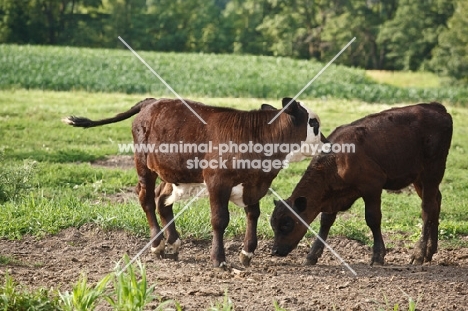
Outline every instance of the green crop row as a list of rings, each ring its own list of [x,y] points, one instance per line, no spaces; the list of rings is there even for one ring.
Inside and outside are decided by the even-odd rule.
[[[156,97],[165,96],[174,96],[143,63],[127,49],[116,50],[62,47],[0,45],[0,89],[20,88],[64,91],[73,90],[82,90],[94,92],[148,93]],[[312,61],[256,56],[174,53],[140,52],[141,57],[177,92],[182,96],[276,98],[295,95],[323,68],[324,64]],[[364,70],[332,65],[305,90],[301,98],[326,98],[356,99],[368,102],[383,102],[387,103],[429,101],[436,101],[466,104],[468,100],[468,90],[454,87],[434,88],[404,88],[378,83],[367,77]]]

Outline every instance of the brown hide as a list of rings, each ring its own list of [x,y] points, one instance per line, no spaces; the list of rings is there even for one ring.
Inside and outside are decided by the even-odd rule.
[[[132,130],[135,144],[167,144],[183,142],[188,143],[206,143],[211,141],[213,146],[231,142],[238,144],[251,142],[264,144],[269,143],[292,143],[305,140],[307,115],[298,105],[280,116],[271,126],[266,123],[276,115],[277,111],[241,111],[228,108],[212,107],[188,100],[185,101],[206,121],[207,126],[200,122],[198,118],[189,111],[181,101],[162,99],[155,103],[144,107],[134,120]],[[136,153],[135,157],[137,166],[144,166],[156,173],[164,181],[168,183],[209,183],[214,179],[220,179],[226,187],[233,187],[242,182],[245,188],[244,201],[247,205],[257,203],[265,194],[274,177],[278,174],[280,169],[273,169],[269,172],[253,169],[249,170],[233,168],[232,159],[284,160],[286,153],[278,152],[269,157],[261,153],[235,153],[229,152],[219,156],[218,149],[205,153]],[[225,161],[227,169],[187,169],[187,160],[195,157],[208,160]]]
[[[422,217],[424,222],[421,239],[416,246],[412,261],[419,264],[430,260],[437,249],[438,220],[440,211],[441,195],[438,187],[443,177],[452,135],[452,118],[440,103],[430,103],[391,109],[365,117],[350,124],[338,127],[328,138],[333,145],[355,144],[355,153],[331,152],[314,158],[289,198],[285,202],[290,206],[309,224],[322,212],[319,237],[325,240],[338,212],[348,209],[357,199],[362,197],[365,203],[366,221],[374,236],[372,263],[384,264],[385,248],[381,234],[381,213],[380,200],[382,189],[398,190],[413,183],[418,194],[422,200]],[[273,254],[285,256],[294,249],[307,230],[297,219],[284,203],[277,201],[271,220],[271,224],[275,234]],[[324,245],[317,239],[307,256],[306,264],[315,264],[322,253]]]
[[[155,212],[157,210],[163,226],[167,225],[166,238],[169,246],[174,245],[178,240],[179,235],[176,230],[173,221],[172,203],[166,202],[174,186],[193,183],[205,183],[209,194],[213,235],[211,258],[214,266],[219,267],[225,265],[225,255],[223,241],[223,235],[229,221],[228,203],[234,186],[243,185],[242,200],[245,207],[247,226],[243,252],[240,257],[242,264],[248,265],[257,245],[256,227],[259,214],[259,201],[266,193],[272,181],[282,167],[272,167],[270,171],[259,169],[238,169],[231,165],[233,159],[281,161],[285,160],[287,152],[278,151],[270,156],[260,153],[242,153],[238,151],[228,151],[220,157],[218,149],[213,151],[181,152],[167,152],[135,151],[135,162],[139,180],[136,188],[141,205],[146,214],[153,242],[152,249],[159,256],[164,256],[165,243]],[[79,117],[70,117],[64,120],[68,124],[79,127],[92,127],[121,121],[137,114],[132,126],[132,132],[135,145],[157,146],[183,143],[206,144],[210,142],[215,146],[231,142],[237,144],[245,143],[274,144],[299,144],[306,139],[308,132],[309,114],[299,103],[289,98],[283,99],[283,107],[290,103],[283,113],[271,124],[267,123],[279,113],[273,108],[250,111],[242,111],[234,109],[208,106],[191,100],[184,100],[207,124],[203,124],[181,100],[173,99],[153,99],[149,98],[137,104],[128,111],[111,118],[95,121]],[[196,169],[188,167],[188,161],[195,158],[227,163],[225,168],[216,168]],[[310,126],[314,128],[315,136],[319,132],[317,119],[313,119]],[[156,189],[156,181],[158,177],[163,181]]]

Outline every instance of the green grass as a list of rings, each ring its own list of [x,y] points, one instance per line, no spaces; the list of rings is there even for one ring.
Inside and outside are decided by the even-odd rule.
[[[8,256],[0,255],[0,265],[15,265],[17,266],[21,265],[25,265],[24,263],[17,259],[12,256]]]
[[[60,47],[0,45],[0,89],[26,88],[63,91],[80,90],[96,92],[151,93],[158,97],[166,95],[172,96],[163,84],[127,49],[115,50]],[[298,60],[273,57],[203,54],[140,52],[141,56],[182,96],[219,97],[279,98],[296,95],[325,65],[314,61]],[[464,88],[446,87],[440,88],[430,84],[423,88],[417,87],[403,87],[386,84],[379,84],[367,76],[364,70],[332,65],[303,93],[302,98],[327,98],[356,99],[367,102],[384,102],[389,103],[427,101],[438,101],[459,103],[465,105],[468,101],[468,91]]]
[[[385,84],[392,85],[398,87],[431,88],[438,88],[442,86],[443,79],[433,73],[427,72],[396,71],[367,70],[366,75],[377,82],[381,84]]]
[[[3,161],[0,166],[21,167],[24,160],[36,161],[30,180],[32,187],[24,196],[2,203],[0,217],[0,236],[12,239],[28,234],[42,236],[72,226],[80,226],[86,223],[96,223],[106,229],[121,228],[142,236],[149,235],[146,220],[136,198],[125,203],[116,203],[111,197],[125,188],[134,186],[138,180],[134,169],[123,170],[91,166],[90,161],[118,153],[117,144],[131,142],[130,120],[112,125],[84,130],[70,127],[59,122],[62,117],[72,114],[88,116],[92,118],[110,116],[127,109],[141,99],[149,95],[130,95],[110,93],[60,92],[16,90],[17,91],[0,91],[0,148],[3,154]],[[468,108],[447,106],[454,119],[454,134],[445,176],[442,185],[443,202],[440,225],[440,239],[460,246],[462,240],[458,237],[468,234],[468,215],[466,211],[468,204],[468,159],[466,155],[468,148]],[[415,240],[419,236],[421,223],[419,198],[414,194],[389,194],[384,192],[382,199],[384,233],[396,237],[401,236]],[[361,117],[391,107],[383,104],[369,104],[358,101],[334,100],[305,100],[306,104],[321,116],[324,134],[329,134],[334,127]],[[183,237],[209,238],[211,234],[208,199],[199,199],[175,222]],[[349,212],[341,213],[331,231],[331,235],[342,235],[370,243],[371,234],[365,223],[363,204],[360,199]],[[302,161],[282,171],[271,186],[282,196],[287,198],[307,166],[309,161]],[[263,101],[279,107],[279,100],[193,98],[209,104],[249,109],[258,108]],[[262,214],[259,223],[259,236],[272,238],[269,221],[273,206],[273,195],[267,195],[261,202]],[[245,218],[243,209],[230,205],[231,219],[226,236],[242,236],[245,231]],[[184,203],[176,203],[176,212],[183,208]],[[315,220],[312,227],[318,230],[318,224]]]

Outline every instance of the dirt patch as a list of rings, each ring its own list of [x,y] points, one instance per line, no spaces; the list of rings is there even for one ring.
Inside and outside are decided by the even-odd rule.
[[[356,277],[347,269],[326,249],[317,266],[301,266],[308,248],[304,242],[287,258],[270,257],[271,241],[260,241],[251,268],[245,269],[239,266],[237,258],[242,246],[242,239],[226,240],[226,249],[229,263],[232,268],[230,272],[221,272],[212,268],[209,257],[210,241],[184,239],[179,261],[155,259],[149,251],[145,252],[140,259],[147,265],[147,276],[150,284],[156,284],[156,293],[164,299],[173,299],[179,302],[185,310],[203,310],[222,300],[226,290],[237,310],[273,310],[274,301],[287,310],[392,310],[395,304],[406,310],[409,296],[418,301],[417,310],[468,310],[468,248],[440,250],[431,265],[417,266],[408,265],[410,249],[408,241],[392,240],[393,248],[389,249],[386,257],[387,265],[383,267],[369,267],[371,249],[355,241],[343,238],[332,238],[328,241],[358,275]],[[0,255],[15,259],[14,264],[0,265],[0,275],[8,271],[18,283],[34,288],[40,287],[70,290],[82,272],[86,272],[90,281],[95,282],[113,270],[116,263],[126,253],[133,257],[149,240],[140,238],[123,231],[104,231],[95,225],[85,225],[80,228],[69,228],[56,235],[41,239],[26,237],[19,241],[0,240]],[[134,168],[133,156],[119,155],[92,162],[95,166],[126,169]],[[134,187],[128,187],[110,197],[111,202],[122,203],[135,198]],[[414,193],[414,188],[407,188],[398,193]],[[148,307],[155,307],[155,302]]]
[[[416,191],[413,184],[410,185],[404,188],[397,190],[385,190],[389,193],[396,194],[405,194],[407,195],[416,194]]]
[[[107,159],[93,161],[90,165],[94,166],[108,168],[131,169],[135,167],[134,161],[134,157],[130,155],[114,155],[106,158]],[[119,192],[106,196],[106,199],[113,203],[126,203],[131,200],[138,198],[134,187],[123,187]]]
[[[202,310],[223,299],[226,290],[238,310],[274,310],[273,301],[277,301],[281,307],[291,310],[361,310],[393,309],[395,303],[405,310],[408,306],[408,295],[418,301],[417,310],[468,310],[468,248],[445,249],[436,254],[432,265],[416,266],[407,265],[410,250],[399,246],[388,250],[386,267],[368,267],[371,249],[355,241],[342,238],[331,238],[330,244],[356,272],[355,277],[326,250],[318,265],[305,267],[301,265],[308,247],[303,243],[287,258],[270,257],[271,241],[261,241],[250,269],[239,268],[237,257],[242,245],[241,239],[227,240],[226,245],[228,260],[235,269],[230,272],[218,272],[211,267],[209,256],[210,241],[184,240],[179,261],[155,259],[150,252],[145,252],[141,258],[147,267],[149,283],[156,284],[156,292],[165,299],[174,299],[181,303],[185,310]],[[43,287],[70,290],[82,271],[87,273],[90,280],[94,282],[112,270],[118,260],[126,253],[133,257],[147,242],[147,238],[139,238],[122,231],[103,231],[96,226],[86,225],[78,229],[71,228],[39,240],[30,236],[18,241],[0,240],[0,255],[13,257],[23,264],[0,265],[0,274],[8,270],[17,282],[34,288]]]
[[[106,157],[108,158],[102,160],[98,160],[91,162],[91,165],[101,167],[113,168],[130,169],[135,167],[134,158],[132,155],[113,155],[111,156]]]
[[[120,204],[129,202],[138,199],[138,197],[136,192],[135,187],[125,187],[121,189],[119,190],[121,191],[111,194],[107,194],[105,199],[111,202],[112,203],[116,203]]]

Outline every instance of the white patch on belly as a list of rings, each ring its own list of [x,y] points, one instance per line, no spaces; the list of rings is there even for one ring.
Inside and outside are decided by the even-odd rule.
[[[244,188],[242,184],[239,184],[232,188],[231,192],[230,201],[234,203],[236,205],[240,207],[244,207],[248,206],[244,203],[243,198],[243,188]]]
[[[177,184],[179,185],[172,184],[173,189],[171,195],[165,201],[165,206],[170,205],[178,201],[191,199],[193,197],[200,191],[206,187],[206,183],[187,183],[185,184]],[[199,196],[202,197],[206,196],[209,194],[205,191]]]
[[[165,201],[165,206],[170,205],[178,201],[187,200],[192,198],[199,192],[203,189],[206,189],[206,183],[188,183],[186,184],[180,184],[176,185],[172,184],[173,189],[171,194]],[[235,204],[240,207],[245,207],[246,205],[243,201],[243,184],[239,184],[232,188],[230,198],[229,200]],[[208,192],[204,191],[199,197],[208,197]]]

